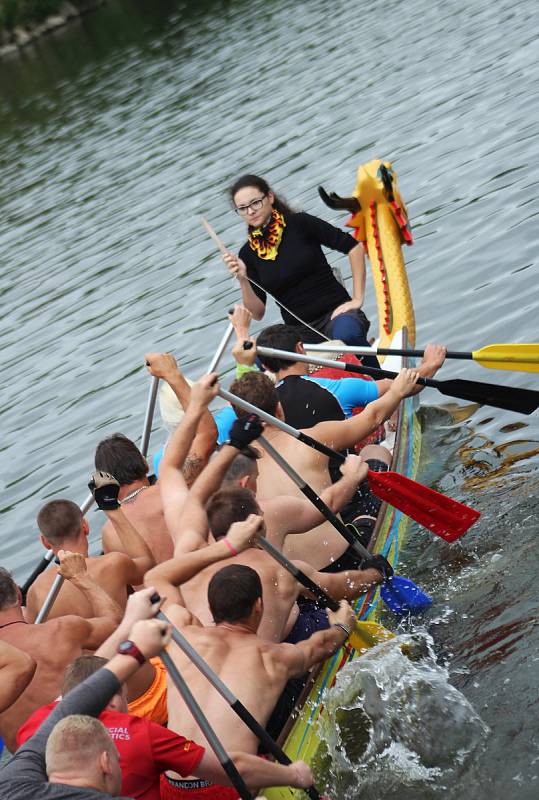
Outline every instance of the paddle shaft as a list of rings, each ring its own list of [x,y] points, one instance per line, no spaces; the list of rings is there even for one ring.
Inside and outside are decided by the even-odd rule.
[[[223,769],[240,796],[244,800],[251,800],[252,796],[243,779],[212,728],[169,654],[164,649],[160,656],[173,682],[200,729],[210,745]]]
[[[231,337],[234,332],[234,327],[230,322],[207,369],[207,373],[211,373],[215,371],[219,363]]]
[[[264,537],[257,537],[257,543],[280,564],[305,588],[312,593],[323,606],[335,612],[339,610],[339,603],[325,592],[320,586],[313,581],[302,571],[298,568],[280,551],[270,542]]]
[[[461,379],[446,380],[442,381],[431,378],[418,377],[417,384],[422,386],[434,388],[447,396],[459,398],[476,403],[518,412],[525,414],[531,414],[539,405],[539,392],[532,390],[518,388]],[[395,372],[371,367],[345,364],[341,366],[342,362],[308,356],[274,349],[261,347],[256,350],[262,355],[271,356],[285,360],[317,364],[324,366],[368,374],[378,379],[383,378],[395,379],[399,374]]]
[[[459,359],[472,360],[482,363],[506,361],[510,367],[511,364],[535,365],[539,364],[539,344],[520,344],[499,344],[489,345],[478,350],[469,352],[451,351],[446,351],[445,357],[451,359]],[[340,345],[326,345],[318,343],[314,344],[303,344],[306,351],[319,351],[329,353],[350,353],[358,355],[390,355],[416,357],[423,357],[425,350],[419,350]]]
[[[152,425],[155,409],[159,384],[159,377],[152,377],[148,399],[141,440],[140,451],[144,458],[147,456]]]
[[[39,624],[45,621],[54,603],[64,581],[64,577],[60,574],[57,574],[46,598],[35,620],[35,624]]]
[[[156,616],[172,626],[172,639],[229,705],[237,715],[257,737],[266,749],[281,763],[287,765],[292,763],[290,759],[262,726],[239,700],[176,627],[172,625],[164,613],[160,611]],[[310,790],[306,790],[312,800],[319,800],[319,794],[313,786]]]
[[[307,351],[318,351],[337,354],[348,353],[359,355],[390,355],[416,357],[423,357],[425,350],[404,349],[343,345],[308,344],[304,343],[304,349]],[[445,358],[466,359],[473,360],[473,353],[469,352],[464,352],[446,351]]]
[[[359,555],[363,558],[369,558],[371,554],[357,539],[344,523],[294,469],[278,452],[267,440],[264,436],[260,436],[258,440],[262,446],[274,460],[292,480],[304,495],[321,513],[346,540]],[[312,591],[312,587],[306,587]],[[336,607],[331,609],[335,611]]]

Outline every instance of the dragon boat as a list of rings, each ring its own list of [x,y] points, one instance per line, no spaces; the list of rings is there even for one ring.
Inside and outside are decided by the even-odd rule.
[[[415,345],[415,321],[412,301],[402,249],[413,242],[406,208],[398,191],[396,176],[389,162],[374,160],[359,167],[355,189],[351,197],[340,197],[334,193],[328,194],[320,187],[320,196],[330,207],[349,211],[351,215],[346,224],[353,229],[353,235],[364,244],[370,263],[376,294],[379,324],[378,346],[400,349]],[[289,719],[280,737],[280,744],[292,760],[301,759],[312,764],[321,746],[320,724],[324,711],[324,692],[334,684],[339,670],[380,641],[381,628],[377,623],[381,603],[379,589],[374,589],[357,600],[355,605],[358,619],[363,622],[360,649],[356,649],[347,644],[311,676],[296,706],[297,711]],[[416,395],[401,402],[397,419],[391,469],[414,479],[418,468],[421,444],[421,431],[417,411],[420,404]],[[373,552],[381,553],[396,567],[405,539],[408,516],[383,502],[368,548]],[[268,800],[290,800],[291,796],[301,796],[301,791],[288,788],[272,788],[264,792]],[[407,364],[401,357],[389,356],[384,359],[384,368],[396,371]]]

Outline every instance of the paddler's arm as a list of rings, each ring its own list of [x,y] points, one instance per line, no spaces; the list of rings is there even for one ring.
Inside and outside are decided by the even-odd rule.
[[[342,601],[338,611],[334,612],[328,611],[329,628],[325,630],[319,630],[308,638],[294,645],[290,644],[284,644],[278,645],[279,651],[279,659],[288,669],[288,678],[299,677],[315,665],[325,660],[335,653],[346,641],[355,623],[355,615],[353,610],[347,602]]]
[[[37,665],[33,658],[8,642],[0,640],[0,712],[5,710],[14,703],[26,688],[34,676]]]
[[[155,563],[152,552],[143,538],[122,511],[118,498],[120,488],[119,484],[114,477],[97,469],[93,474],[89,485],[98,506],[107,516],[121,544],[121,552],[108,553],[107,558],[117,560],[117,568],[125,584],[136,585],[140,584],[146,571],[152,567]]]
[[[129,633],[134,624],[139,621],[153,618],[160,607],[161,600],[152,603],[151,598],[155,593],[154,586],[139,590],[128,597],[124,616],[116,630],[105,640],[95,653],[95,655],[103,658],[110,659],[116,654],[118,645],[129,637]],[[148,660],[127,680],[127,698],[130,702],[141,696],[151,685],[155,678],[155,668]]]
[[[432,378],[443,364],[445,360],[446,348],[440,345],[428,344],[425,348],[422,360],[417,369],[419,376],[423,378]],[[383,379],[376,381],[379,398],[392,387],[393,379]],[[425,387],[416,384],[411,390],[407,396],[412,396],[422,391]]]
[[[308,499],[291,496],[280,496],[262,503],[267,529],[267,535],[275,546],[282,550],[285,536],[304,533],[325,522],[325,517]],[[346,461],[340,467],[342,477],[335,483],[326,488],[320,495],[321,501],[336,513],[353,497],[358,485],[367,477],[368,465],[360,456],[348,455]]]
[[[425,378],[432,378],[444,363],[447,350],[445,346],[432,344],[428,344],[425,348],[422,360],[417,369],[420,377]],[[416,394],[423,390],[423,386],[417,385],[410,393],[411,395]]]
[[[189,487],[207,463],[209,458],[215,447],[217,439],[217,428],[210,412],[205,408],[199,419],[197,429],[189,450],[182,462],[182,471],[186,482]],[[188,407],[191,394],[191,387],[181,372],[174,357],[169,353],[149,353],[145,355],[145,360],[148,370],[152,376],[161,378],[167,382],[185,411]]]
[[[301,562],[294,560],[294,564],[302,570],[313,582],[317,584],[328,594],[338,600],[354,600],[374,586],[383,582],[384,578],[380,571],[373,567],[361,570],[346,570],[334,573],[318,572],[305,562]],[[307,590],[302,588],[299,593],[312,597]]]
[[[224,476],[228,468],[234,459],[242,449],[248,446],[261,435],[263,429],[262,425],[257,417],[251,416],[240,420],[236,419],[231,428],[229,436],[229,442],[224,445],[199,476],[192,487],[178,522],[179,535],[176,537],[174,555],[178,557],[197,549],[206,546],[208,534],[208,519],[206,511],[206,505],[211,496],[220,488]]]
[[[216,379],[216,374],[205,376],[191,387],[190,399],[183,418],[171,437],[160,465],[160,472],[159,483],[163,505],[164,516],[166,524],[172,538],[175,542],[180,539],[182,531],[181,524],[181,515],[188,496],[188,489],[182,469],[185,460],[189,452],[201,418],[207,410],[208,405],[215,396],[219,388]]]
[[[392,383],[391,387],[383,396],[368,404],[360,414],[343,421],[331,421],[323,422],[303,432],[338,451],[353,447],[357,441],[361,440],[371,433],[375,428],[391,416],[398,406],[401,400],[409,394],[417,380],[418,374],[416,370],[404,369]]]
[[[227,536],[205,547],[169,560],[158,565],[147,573],[145,577],[145,585],[154,587],[161,596],[169,602],[184,605],[179,588],[206,567],[237,554],[253,544],[257,533],[263,524],[263,518],[252,513],[245,521],[233,523],[230,527]]]

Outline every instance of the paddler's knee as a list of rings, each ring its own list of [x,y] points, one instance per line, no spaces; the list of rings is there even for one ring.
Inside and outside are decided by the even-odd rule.
[[[361,449],[360,456],[367,461],[369,460],[380,461],[390,466],[392,457],[387,448],[376,444],[370,444]]]

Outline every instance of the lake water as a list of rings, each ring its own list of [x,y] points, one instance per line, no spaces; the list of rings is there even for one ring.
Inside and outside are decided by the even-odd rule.
[[[418,345],[437,340],[456,350],[472,350],[494,342],[526,342],[538,339],[539,91],[539,15],[536,2],[413,0],[377,0],[357,7],[345,2],[130,2],[117,0],[0,64],[0,266],[2,369],[2,529],[0,559],[22,581],[41,554],[34,520],[46,499],[63,495],[82,502],[96,442],[117,429],[136,439],[141,433],[149,382],[142,364],[144,351],[171,349],[192,378],[203,372],[226,325],[226,311],[238,296],[199,220],[206,215],[231,248],[243,242],[242,224],[230,209],[224,190],[236,175],[250,170],[265,175],[292,204],[341,225],[344,217],[321,206],[316,185],[346,194],[352,191],[357,165],[378,156],[392,160],[411,215],[416,244],[406,252],[418,323]],[[424,393],[425,449],[422,480],[482,510],[482,520],[457,544],[450,546],[414,529],[403,569],[436,597],[434,609],[418,624],[431,634],[440,664],[488,729],[481,751],[442,781],[419,775],[412,796],[527,800],[539,796],[538,651],[536,544],[539,531],[539,419],[488,408],[470,408],[430,390]],[[537,388],[537,374],[486,370],[473,363],[452,361],[445,366],[441,378],[461,377],[526,388]],[[423,736],[438,740],[446,734],[443,716],[434,714]],[[398,797],[399,780],[383,784],[379,798]],[[166,438],[156,422],[151,450]],[[360,781],[346,796],[369,797]],[[95,543],[101,518],[91,513],[92,538]],[[369,289],[366,310],[375,318],[374,293]]]

